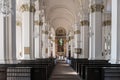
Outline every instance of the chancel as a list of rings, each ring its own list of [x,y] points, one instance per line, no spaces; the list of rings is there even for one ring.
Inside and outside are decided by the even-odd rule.
[[[120,5],[120,0],[0,0],[0,80],[120,80],[120,35],[120,8],[119,3]]]

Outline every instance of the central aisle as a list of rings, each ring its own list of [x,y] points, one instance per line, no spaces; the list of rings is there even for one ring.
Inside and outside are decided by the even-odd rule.
[[[68,65],[70,64],[66,64],[65,61],[59,61],[54,70],[50,79],[51,80],[80,80],[80,79],[76,72]]]

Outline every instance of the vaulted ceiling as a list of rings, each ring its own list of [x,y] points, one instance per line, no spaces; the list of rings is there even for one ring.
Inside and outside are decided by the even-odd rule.
[[[74,30],[74,25],[75,23],[79,23],[80,22],[80,18],[79,14],[81,14],[88,13],[89,11],[89,0],[34,0],[32,1],[36,1],[36,9],[38,9],[42,6],[40,6],[42,1],[43,3],[43,4],[45,12],[45,18],[47,23],[56,30],[58,27],[62,27],[66,29],[67,32],[69,32],[73,30]],[[111,0],[103,0],[105,5],[106,5],[106,10],[111,10],[110,6],[111,6],[110,4]],[[18,5],[19,7],[21,3],[22,5],[22,0],[18,0],[17,1],[17,8],[19,8]],[[19,16],[18,14],[18,20],[19,18],[20,20]],[[19,15],[20,13],[18,12]],[[24,1],[26,0],[23,0]]]
[[[46,6],[45,12],[46,14],[46,19],[53,28],[54,26],[55,31],[58,27],[62,27],[69,31],[70,29],[70,31],[73,30],[73,26],[72,28],[73,24],[77,21],[76,20],[78,14],[79,8],[78,7],[79,3],[75,1],[79,1],[77,0],[47,0],[45,1],[46,3],[45,7]]]

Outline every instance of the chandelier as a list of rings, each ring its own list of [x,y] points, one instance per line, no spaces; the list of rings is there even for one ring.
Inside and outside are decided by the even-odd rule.
[[[0,0],[0,13],[1,13],[6,16],[10,14],[8,13],[11,13],[10,2],[10,1],[11,0]]]

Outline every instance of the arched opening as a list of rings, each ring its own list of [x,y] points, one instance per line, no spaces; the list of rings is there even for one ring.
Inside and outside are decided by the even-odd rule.
[[[55,40],[56,50],[55,48],[56,52],[56,56],[61,58],[62,60],[66,55],[66,30],[64,28],[60,27],[56,29],[56,35]]]

